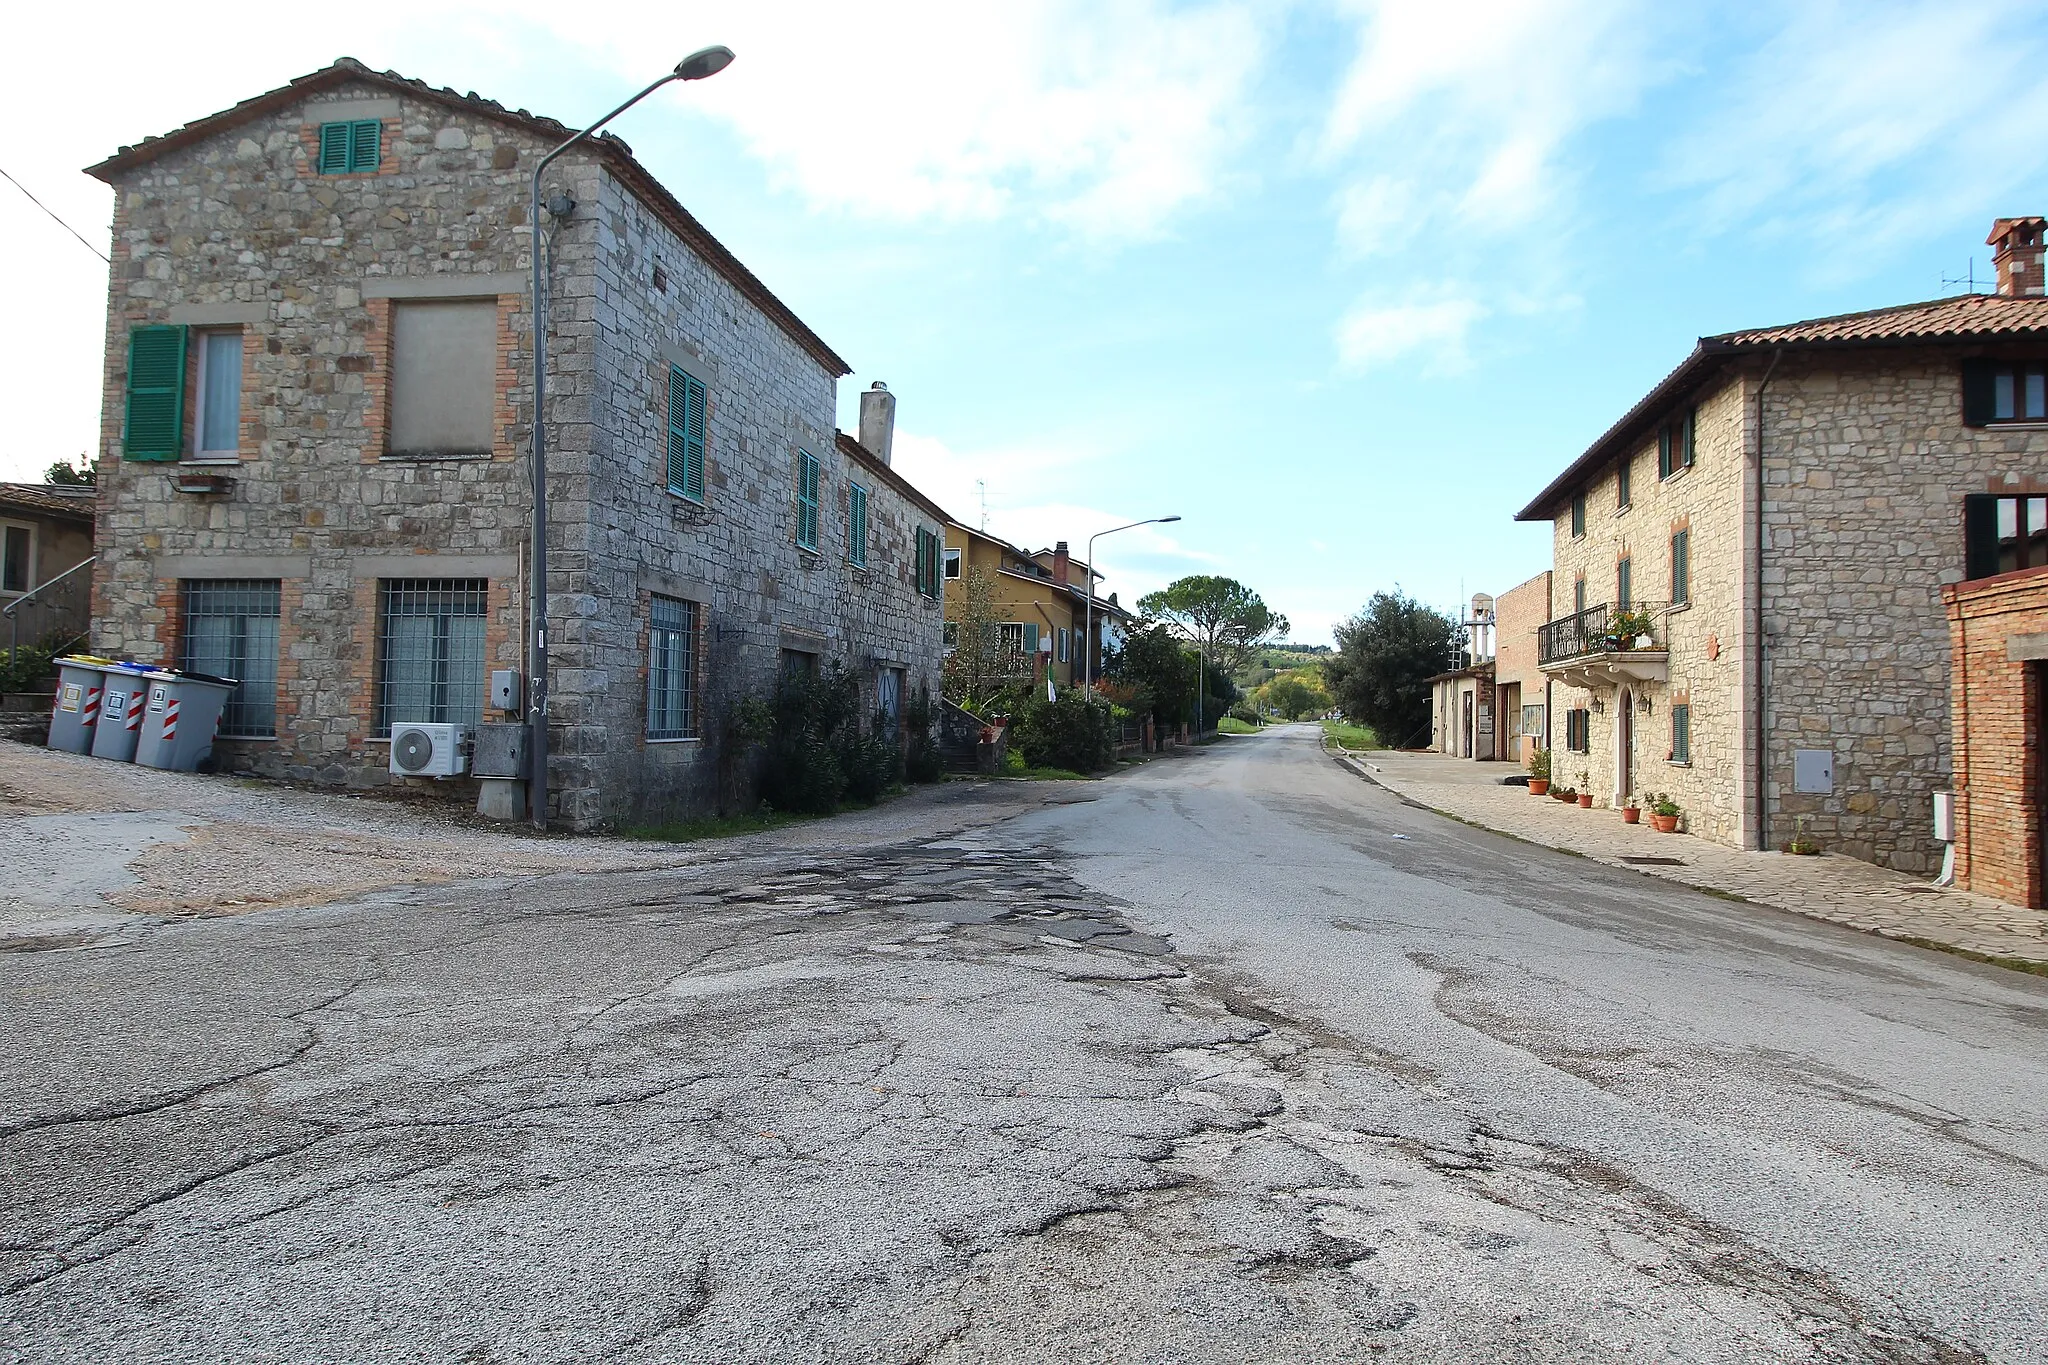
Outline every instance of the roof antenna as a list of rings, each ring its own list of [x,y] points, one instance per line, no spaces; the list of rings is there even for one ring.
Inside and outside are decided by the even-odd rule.
[[[1975,294],[1979,292],[1978,283],[1974,277],[1974,257],[1970,257],[1966,275],[1962,277],[1943,276],[1941,282],[1946,289],[1954,290],[1956,286],[1962,286],[1961,292]],[[1988,286],[1992,281],[1983,282]]]
[[[981,513],[980,520],[980,530],[986,534],[989,522],[985,480],[976,480]]]

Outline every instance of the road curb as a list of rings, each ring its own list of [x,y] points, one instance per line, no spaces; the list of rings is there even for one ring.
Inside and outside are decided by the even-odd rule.
[[[1373,772],[1362,751],[1352,751],[1326,741],[1325,751],[1336,763],[1410,807],[1514,841],[1587,860],[1615,870],[1635,873],[1652,880],[1683,886],[1716,899],[1755,906],[1914,947],[1935,951],[2029,975],[2048,976],[2048,960],[1990,954],[1930,938],[1890,931],[1880,927],[1863,927],[1672,874],[1612,861],[1600,855],[1559,845],[1551,845],[1418,801],[1381,780]]]

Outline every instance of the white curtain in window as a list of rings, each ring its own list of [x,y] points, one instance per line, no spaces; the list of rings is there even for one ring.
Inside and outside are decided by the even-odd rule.
[[[243,343],[242,334],[238,331],[204,334],[202,366],[203,388],[200,407],[199,451],[203,453],[234,452],[238,447],[238,435]]]

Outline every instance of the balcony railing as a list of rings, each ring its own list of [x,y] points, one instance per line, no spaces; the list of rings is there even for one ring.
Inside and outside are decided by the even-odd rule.
[[[1601,603],[1538,628],[1539,666],[1548,666],[1591,656],[1665,650],[1663,603],[1633,602],[1624,608]]]

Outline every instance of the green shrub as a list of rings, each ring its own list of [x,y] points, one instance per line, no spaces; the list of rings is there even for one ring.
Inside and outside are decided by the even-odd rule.
[[[906,736],[904,771],[910,781],[918,783],[938,782],[944,776],[944,762],[937,738],[938,707],[928,689],[921,688],[916,696],[905,703],[903,720]]]
[[[1010,741],[1012,753],[1020,753],[1025,764],[1032,768],[1058,768],[1085,774],[1108,768],[1114,757],[1114,733],[1110,705],[1087,697],[1078,689],[1070,688],[1053,701],[1034,699],[1021,708],[1012,721]]]
[[[1248,701],[1240,700],[1231,706],[1227,714],[1229,717],[1255,727],[1262,723],[1259,713]]]

